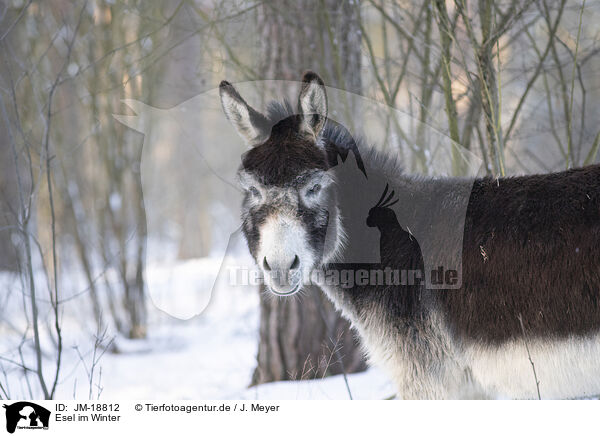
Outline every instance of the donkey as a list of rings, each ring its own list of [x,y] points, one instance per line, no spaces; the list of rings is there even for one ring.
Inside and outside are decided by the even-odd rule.
[[[401,399],[516,398],[572,398],[600,394],[600,164],[551,174],[501,178],[426,178],[404,173],[394,156],[379,153],[327,119],[327,97],[323,81],[314,72],[306,72],[303,77],[296,112],[287,104],[272,104],[266,116],[249,106],[230,83],[223,81],[219,90],[224,113],[251,148],[243,155],[238,174],[243,191],[242,227],[250,252],[264,276],[265,287],[278,296],[291,296],[306,287],[303,275],[308,272],[363,267],[353,263],[353,255],[372,246],[360,242],[361,232],[348,232],[354,225],[351,208],[356,202],[376,200],[387,183],[398,198],[386,197],[366,216],[355,218],[381,231],[381,264],[394,264],[411,269],[424,268],[422,247],[434,247],[442,256],[457,240],[462,270],[458,287],[433,288],[424,281],[410,285],[362,282],[349,287],[327,281],[317,284],[354,327],[371,362],[385,368],[395,383]],[[360,169],[359,173],[342,170],[338,157],[350,154]],[[363,195],[352,187],[367,178],[376,182],[376,191]],[[454,219],[462,202],[465,208],[463,221]],[[414,212],[427,204],[431,217]]]

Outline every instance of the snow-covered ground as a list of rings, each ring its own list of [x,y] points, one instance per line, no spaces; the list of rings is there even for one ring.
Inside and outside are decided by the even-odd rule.
[[[114,338],[114,351],[105,352],[94,369],[93,382],[90,389],[89,376],[94,353],[93,341],[95,324],[89,310],[83,281],[74,276],[71,281],[62,276],[63,292],[74,296],[63,304],[64,358],[56,397],[62,399],[87,399],[91,391],[93,398],[115,399],[349,399],[349,394],[342,375],[318,380],[305,380],[273,383],[248,388],[255,364],[258,336],[258,294],[256,289],[247,286],[235,287],[220,286],[212,295],[207,309],[197,316],[187,320],[175,318],[149,302],[149,326],[147,340],[128,340],[118,336]],[[0,279],[0,384],[9,388],[12,399],[30,397],[23,371],[6,360],[20,361],[18,347],[21,342],[23,329],[27,324],[23,309],[23,285],[17,275],[2,273]],[[196,304],[207,297],[190,292],[202,279],[202,269],[212,263],[207,260],[193,260],[160,267],[148,266],[147,279],[157,303],[163,310],[166,297],[188,303],[166,306],[173,308]],[[379,370],[371,368],[367,372],[348,376],[348,384],[354,399],[382,399],[392,396],[392,384]],[[48,315],[48,291],[41,274],[36,277],[41,301],[40,315],[42,319]],[[41,330],[44,353],[51,363],[55,348],[47,332],[51,326],[43,325]],[[21,347],[27,366],[34,366],[31,339]],[[39,397],[34,377],[30,377],[34,397]],[[44,369],[49,379],[52,369],[49,362]],[[103,352],[97,348],[96,356]]]

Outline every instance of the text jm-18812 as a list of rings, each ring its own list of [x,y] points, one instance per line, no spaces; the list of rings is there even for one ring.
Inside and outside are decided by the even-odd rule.
[[[121,409],[119,404],[107,404],[95,403],[87,404],[79,403],[75,405],[74,411],[77,412],[117,412]]]

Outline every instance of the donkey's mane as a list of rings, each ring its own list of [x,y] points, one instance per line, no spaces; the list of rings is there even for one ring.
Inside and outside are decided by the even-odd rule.
[[[351,134],[343,125],[328,118],[322,131],[319,136],[319,140],[327,150],[329,154],[330,163],[336,164],[338,154],[344,162],[347,156],[350,151],[354,153],[358,168],[367,176],[363,161],[362,154],[369,153],[371,148],[367,146],[364,140],[361,136]],[[271,101],[267,107],[267,118],[271,127],[283,120],[293,117],[297,117],[300,113],[293,106],[289,100],[286,99],[282,101]]]
[[[286,99],[282,101],[272,101],[268,104],[267,108],[267,112],[266,116],[273,125],[282,120],[292,116],[298,115],[298,113],[293,107],[289,100]]]
[[[335,144],[339,147],[346,149],[351,149],[357,146],[362,149],[358,143],[364,143],[362,138],[352,136],[348,130],[342,125],[332,120],[328,119],[320,135],[321,139]],[[299,115],[299,111],[295,109],[289,100],[286,99],[282,101],[271,101],[267,107],[267,117],[271,126],[275,125],[280,121],[290,117]]]

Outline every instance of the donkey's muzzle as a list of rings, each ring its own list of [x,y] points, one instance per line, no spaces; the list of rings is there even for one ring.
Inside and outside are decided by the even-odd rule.
[[[290,261],[291,256],[281,259],[273,259],[269,260],[267,255],[263,257],[262,266],[264,272],[267,286],[272,292],[278,295],[291,295],[299,290],[301,278],[300,269],[300,258],[295,253]]]

